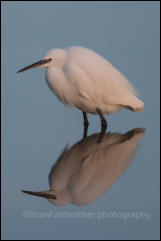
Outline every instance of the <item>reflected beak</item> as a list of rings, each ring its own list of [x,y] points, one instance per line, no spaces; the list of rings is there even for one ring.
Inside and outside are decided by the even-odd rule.
[[[19,73],[33,68],[43,67],[41,66],[43,65],[50,62],[52,59],[50,58],[48,59],[44,59],[37,62],[28,66],[21,69],[16,73]]]
[[[22,192],[30,195],[37,196],[49,199],[57,199],[55,195],[54,194],[53,195],[51,190],[45,191],[36,192],[30,191],[26,191],[22,190]]]

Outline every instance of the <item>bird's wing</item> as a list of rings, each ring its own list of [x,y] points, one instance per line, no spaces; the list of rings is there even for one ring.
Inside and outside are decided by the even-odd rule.
[[[107,78],[107,80],[98,76],[98,79],[96,79],[96,75],[93,75],[93,79],[91,74],[86,73],[79,65],[73,64],[68,64],[64,67],[64,71],[67,78],[70,83],[75,89],[75,90],[79,96],[88,100],[92,101],[97,104],[99,103],[104,104],[108,104],[115,105],[113,104],[120,105],[125,105],[131,101],[130,97],[132,100],[133,96],[129,91],[127,92],[124,87],[124,90],[122,90],[122,86],[121,88],[118,83],[118,86]],[[128,97],[129,102],[127,100],[127,95]]]
[[[64,72],[68,80],[69,81],[71,86],[74,87],[75,90],[80,97],[87,99],[93,99],[94,101],[95,92],[95,88],[94,84],[89,78],[86,74],[78,65],[74,64],[67,64],[64,68]]]
[[[105,59],[94,52],[90,50],[79,47],[74,47],[69,51],[66,65],[64,66],[64,70],[65,74],[68,79],[75,87],[80,95],[85,98],[104,104],[126,105],[134,102],[136,97],[135,98],[136,93],[133,87],[123,75]]]

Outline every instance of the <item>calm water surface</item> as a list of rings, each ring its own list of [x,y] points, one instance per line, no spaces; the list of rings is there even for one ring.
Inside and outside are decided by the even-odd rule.
[[[118,240],[126,239],[159,240],[159,184],[160,148],[159,85],[159,3],[153,2],[112,3],[112,2],[78,3],[20,2],[2,2],[2,29],[3,33],[2,44],[2,91],[2,135],[3,139],[2,150],[2,238],[6,240],[46,239],[51,240],[85,239]],[[142,99],[145,103],[145,113],[135,113],[125,110],[110,116],[106,116],[108,123],[108,130],[101,143],[98,143],[100,127],[99,117],[89,115],[90,124],[87,139],[82,140],[83,132],[82,112],[65,108],[56,98],[48,88],[44,80],[44,70],[40,69],[26,72],[20,75],[15,74],[17,70],[41,58],[48,49],[55,47],[64,48],[71,45],[81,45],[95,50],[107,58],[120,70],[126,75],[139,91]],[[48,201],[44,198],[23,194],[21,190],[39,191],[48,190],[50,185],[57,199]]]

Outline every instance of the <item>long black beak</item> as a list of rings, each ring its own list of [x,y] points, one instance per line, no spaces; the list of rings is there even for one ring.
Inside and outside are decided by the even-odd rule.
[[[39,67],[44,64],[48,63],[53,59],[50,58],[48,59],[44,59],[37,62],[28,66],[21,69],[16,73],[18,73],[28,70],[32,68],[36,68]]]
[[[57,199],[57,198],[54,194],[50,193],[48,192],[50,191],[43,191],[39,192],[27,191],[22,190],[21,192],[31,195],[37,196],[49,199]]]

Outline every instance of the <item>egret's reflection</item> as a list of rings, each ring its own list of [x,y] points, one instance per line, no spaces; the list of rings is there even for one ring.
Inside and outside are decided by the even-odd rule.
[[[79,205],[85,205],[92,202],[109,190],[116,181],[124,172],[128,167],[131,162],[135,152],[137,144],[144,136],[145,129],[141,128],[138,128],[131,130],[124,134],[116,133],[106,133],[102,141],[98,143],[99,134],[94,134],[73,145],[71,148],[66,147],[58,159],[57,163],[52,168],[49,175],[50,190],[38,192],[24,191],[23,192],[30,194],[47,198],[53,205],[66,205],[70,204]]]

